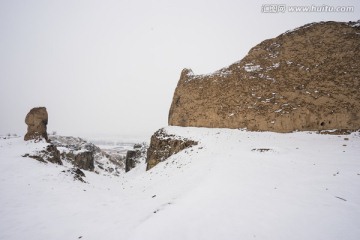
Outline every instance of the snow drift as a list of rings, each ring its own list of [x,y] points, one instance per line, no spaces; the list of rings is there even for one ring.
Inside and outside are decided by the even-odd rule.
[[[360,136],[358,132],[347,135],[323,135],[310,132],[298,132],[285,134],[264,132],[249,132],[240,130],[168,127],[163,131],[197,141],[198,145],[185,149],[146,172],[144,162],[129,172],[118,177],[101,175],[93,172],[84,171],[87,183],[76,181],[66,173],[67,166],[43,163],[20,156],[41,146],[32,142],[25,142],[20,138],[0,139],[0,239],[62,239],[182,239],[297,239],[301,240],[316,239],[341,239],[356,240],[360,235]]]

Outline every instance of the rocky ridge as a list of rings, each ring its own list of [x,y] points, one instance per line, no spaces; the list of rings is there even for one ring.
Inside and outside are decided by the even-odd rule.
[[[124,157],[115,153],[109,154],[102,150],[94,144],[83,139],[78,137],[51,135],[49,138],[52,144],[53,144],[59,149],[62,160],[67,162],[81,169],[85,170],[92,171],[103,174],[119,176],[124,169],[125,168]]]
[[[33,152],[23,154],[22,156],[34,159],[44,163],[55,163],[61,165],[67,165],[69,170],[63,172],[69,174],[74,175],[74,179],[86,182],[83,178],[86,175],[79,169],[95,172],[99,174],[107,175],[118,176],[125,171],[129,171],[139,163],[144,162],[148,147],[146,143],[139,144],[135,144],[132,150],[127,151],[123,146],[113,147],[101,149],[96,145],[81,138],[77,137],[53,135],[48,135],[46,128],[48,121],[48,115],[45,107],[32,108],[27,115],[25,121],[28,126],[28,130],[23,140],[35,143],[39,143]]]
[[[286,32],[275,38],[266,40],[252,48],[243,59],[227,67],[207,75],[194,75],[191,69],[183,69],[173,97],[168,120],[169,125],[220,128],[246,128],[252,131],[265,131],[284,132],[312,130],[341,129],[360,129],[360,21],[347,23],[339,22],[323,22],[308,24],[294,30]]]

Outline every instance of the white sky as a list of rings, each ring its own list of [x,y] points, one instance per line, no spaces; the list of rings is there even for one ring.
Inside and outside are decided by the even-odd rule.
[[[157,1],[117,0],[0,0],[0,134],[15,133],[24,135],[26,131],[25,116],[32,107],[41,106],[47,107],[49,115],[48,130],[57,132],[64,135],[147,135],[167,124],[167,117],[173,94],[182,69],[186,67],[192,68],[195,74],[209,73],[226,66],[244,57],[250,48],[266,39],[274,37],[286,31],[314,21],[355,21],[360,19],[360,1],[258,1],[202,0]],[[261,13],[261,5],[271,3],[294,5],[310,5],[355,6],[354,13]]]

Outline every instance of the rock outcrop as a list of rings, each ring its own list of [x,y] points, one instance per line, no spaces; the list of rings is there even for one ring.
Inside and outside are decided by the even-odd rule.
[[[85,173],[78,168],[71,168],[69,169],[61,171],[64,173],[64,174],[73,176],[74,181],[79,181],[84,183],[88,183],[83,179],[86,177]]]
[[[147,166],[146,170],[148,170],[170,157],[172,155],[177,153],[182,150],[198,144],[197,142],[192,140],[169,134],[163,129],[160,129],[152,135],[150,145],[147,152]]]
[[[125,172],[128,172],[129,171],[136,166],[136,161],[135,163],[136,155],[136,151],[132,150],[129,150],[126,155],[126,163]]]
[[[54,135],[50,135],[49,139],[51,140],[51,143],[55,145],[60,151],[61,159],[68,162],[74,166],[83,170],[94,171],[97,173],[108,174],[112,175],[119,176],[123,170],[125,165],[124,160],[119,154],[113,153],[107,153],[102,150],[94,144],[83,139],[78,137],[62,136]]]
[[[190,69],[183,70],[174,94],[168,121],[169,125],[220,128],[246,128],[252,131],[264,131],[285,132],[311,130],[342,129],[356,130],[360,128],[360,21],[347,23],[335,22],[324,22],[309,24],[283,34],[275,38],[264,41],[251,49],[247,55],[242,60],[208,75],[194,75]],[[164,145],[157,149],[165,149]]]
[[[37,160],[44,163],[48,163],[49,162],[57,164],[62,165],[62,163],[60,153],[58,149],[53,144],[49,144],[43,150],[35,152],[30,154],[28,153],[22,156],[25,157],[29,157]]]
[[[81,176],[79,174],[81,170],[93,171],[100,174],[119,176],[124,171],[125,165],[125,155],[121,152],[125,150],[109,149],[103,150],[92,143],[88,142],[81,138],[52,135],[48,136],[47,132],[48,114],[45,107],[40,107],[34,108],[27,114],[25,121],[28,126],[28,131],[23,140],[33,140],[38,146],[34,152],[23,154],[23,157],[29,157],[45,163],[51,162],[62,165],[64,161],[73,165],[75,170],[70,172],[79,175],[74,177],[79,180]],[[140,155],[136,152],[136,156]],[[46,140],[46,144],[43,140]],[[135,159],[135,165],[137,160]]]
[[[24,137],[24,141],[33,140],[36,142],[40,142],[41,140],[45,140],[49,142],[47,131],[48,115],[47,111],[45,107],[38,107],[30,110],[30,112],[26,115],[25,122],[28,126],[26,135]],[[45,163],[49,162],[57,164],[62,165],[61,156],[59,151],[54,144],[47,144],[41,151],[37,151],[33,153],[27,153],[22,157],[29,157]]]
[[[46,108],[44,107],[38,107],[30,110],[30,112],[26,115],[25,122],[28,126],[27,128],[27,132],[24,138],[25,141],[30,140],[38,140],[36,141],[43,139],[48,140],[47,129],[48,118],[48,114]]]
[[[81,169],[86,170],[93,171],[95,167],[94,164],[94,157],[93,152],[89,151],[85,151],[81,152],[76,155],[75,156],[73,164],[77,167]]]
[[[134,144],[133,149],[128,151],[127,152],[125,160],[125,172],[127,172],[134,168],[140,163],[146,161],[146,157],[147,153],[148,145],[147,143],[142,143],[140,144]]]

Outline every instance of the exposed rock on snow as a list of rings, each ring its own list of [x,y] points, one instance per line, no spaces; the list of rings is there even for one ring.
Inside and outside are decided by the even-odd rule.
[[[86,177],[85,173],[78,168],[72,168],[70,169],[61,171],[67,175],[72,175],[75,181],[79,181],[84,183],[88,183],[83,179]]]
[[[126,163],[125,170],[127,172],[136,167],[138,164],[143,163],[146,161],[147,150],[149,146],[148,145],[147,143],[143,143],[139,144],[135,144],[132,150],[127,151],[125,163]]]
[[[250,151],[266,152],[271,151],[272,151],[272,149],[266,148],[255,148]]]
[[[27,132],[24,138],[25,141],[34,139],[35,140],[39,140],[43,138],[47,140],[48,140],[47,129],[48,118],[48,114],[46,108],[44,107],[37,107],[39,108],[34,108],[30,110],[30,112],[26,115],[25,122],[28,125]]]
[[[60,157],[60,153],[58,149],[52,144],[48,144],[43,150],[34,152],[30,154],[28,153],[24,154],[23,157],[29,157],[45,163],[49,162],[54,163],[61,165],[62,165],[62,162]]]
[[[360,129],[360,34],[360,27],[358,23],[320,22],[307,25],[285,33],[275,38],[266,40],[252,48],[244,59],[209,75],[194,75],[190,69],[183,70],[174,94],[172,103],[169,113],[168,125],[220,128],[246,128],[252,131],[262,131],[289,132],[299,130]]]
[[[34,149],[37,149],[22,155],[25,157],[29,157],[44,163],[56,163],[61,165],[63,164],[71,170],[66,171],[66,172],[74,175],[74,179],[82,181],[82,180],[75,176],[77,169],[81,170],[92,171],[102,175],[119,176],[123,173],[129,171],[140,163],[144,164],[146,162],[146,158],[148,143],[134,144],[133,150],[127,151],[126,158],[122,147],[118,147],[102,149],[90,142],[78,137],[50,135],[47,143],[43,140],[39,141],[29,141],[29,144],[34,144],[38,146]],[[124,144],[128,147],[132,144],[126,143]]]
[[[61,153],[61,157],[64,161],[68,162],[74,166],[81,169],[101,173],[115,175],[119,175],[124,169],[124,159],[116,154],[117,153],[108,154],[92,143],[85,140],[81,138],[75,137],[63,136],[51,135],[49,138],[54,145],[57,146]]]
[[[131,169],[135,167],[135,161],[136,151],[132,150],[129,150],[126,155],[126,164],[125,171],[127,172],[131,170]]]
[[[90,151],[85,151],[77,154],[74,159],[74,165],[78,167],[79,168],[86,170],[93,171],[95,167],[94,166],[94,153]]]
[[[26,135],[24,137],[25,141],[33,140],[35,142],[41,142],[45,140],[49,142],[47,131],[48,115],[47,111],[45,107],[40,107],[36,108],[32,108],[25,118],[25,122],[28,126]],[[56,146],[53,144],[46,144],[46,146],[41,150],[30,153],[23,154],[23,157],[29,157],[45,163],[49,162],[58,164],[62,165],[60,153]]]
[[[171,134],[169,134],[162,128],[153,134],[151,138],[150,146],[147,152],[147,166],[146,170],[150,169],[159,163],[165,160],[172,155],[177,153],[184,149],[185,149],[198,144],[198,142],[185,138]]]

